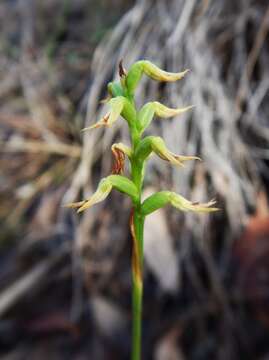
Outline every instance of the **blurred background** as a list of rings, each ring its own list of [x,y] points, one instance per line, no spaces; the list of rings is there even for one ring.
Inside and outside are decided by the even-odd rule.
[[[131,278],[130,269],[131,241],[128,225],[131,204],[127,198],[114,191],[105,202],[78,216],[75,211],[62,207],[66,203],[83,199],[94,191],[100,178],[109,174],[112,166],[111,144],[117,140],[129,144],[127,125],[120,120],[111,129],[82,133],[81,128],[98,121],[106,107],[99,101],[107,96],[106,83],[118,77],[118,63],[122,58],[125,69],[138,59],[148,59],[167,71],[191,70],[184,80],[171,84],[160,84],[144,77],[137,91],[138,105],[154,99],[172,107],[195,104],[194,110],[174,119],[153,121],[149,133],[163,136],[169,148],[176,153],[201,156],[203,163],[192,162],[183,169],[174,168],[154,157],[150,160],[145,183],[145,193],[166,189],[171,189],[194,201],[205,201],[215,197],[221,212],[208,215],[182,214],[169,207],[148,216],[145,227],[145,281],[143,339],[144,359],[165,360],[200,360],[269,359],[269,215],[268,202],[269,180],[269,37],[269,5],[267,0],[50,0],[2,0],[0,4],[0,227],[0,356],[2,360],[39,359],[109,360],[130,358],[131,302]]]

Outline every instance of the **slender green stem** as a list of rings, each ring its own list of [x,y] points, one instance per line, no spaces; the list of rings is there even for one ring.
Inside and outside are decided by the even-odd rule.
[[[144,217],[141,216],[139,209],[135,209],[133,216],[133,222],[135,235],[133,247],[133,255],[132,278],[132,309],[133,313],[132,326],[132,360],[141,360],[141,346],[142,324],[142,309],[143,287],[143,237]]]
[[[132,309],[133,313],[132,326],[132,360],[140,360],[141,358],[141,348],[142,318],[142,302],[143,288],[138,286],[133,278],[132,300]]]
[[[139,192],[139,197],[138,201],[135,205],[131,219],[131,229],[133,237],[132,271],[132,312],[133,316],[132,321],[132,360],[141,360],[141,347],[142,325],[142,310],[143,288],[143,240],[144,218],[141,213],[141,197],[143,181],[143,163],[135,157],[131,160],[131,177]],[[136,131],[132,131],[132,136],[133,154],[140,142],[140,137]]]

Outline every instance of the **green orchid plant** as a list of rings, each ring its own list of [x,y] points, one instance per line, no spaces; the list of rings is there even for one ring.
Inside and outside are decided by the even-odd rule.
[[[111,149],[116,161],[112,170],[112,174],[101,180],[96,191],[89,199],[67,205],[81,212],[102,201],[109,195],[113,188],[129,196],[133,206],[130,218],[130,229],[133,241],[132,246],[132,309],[133,313],[132,324],[132,360],[139,360],[141,356],[141,337],[143,278],[143,233],[145,217],[168,204],[182,211],[205,212],[212,212],[219,209],[213,207],[216,201],[212,201],[203,204],[189,201],[177,193],[170,191],[163,191],[157,192],[143,201],[141,200],[146,164],[151,154],[155,153],[160,158],[169,162],[173,165],[184,166],[185,161],[200,159],[195,156],[184,156],[175,154],[169,150],[161,137],[151,136],[142,136],[155,116],[163,118],[167,118],[184,113],[192,108],[192,106],[175,109],[169,108],[156,101],[147,103],[140,109],[136,108],[134,94],[143,74],[154,80],[164,82],[173,82],[181,79],[187,74],[188,70],[177,73],[165,72],[150,62],[143,59],[133,64],[127,72],[120,61],[119,68],[120,81],[108,83],[109,97],[106,101],[110,108],[103,118],[95,124],[83,130],[88,130],[101,127],[110,127],[117,121],[120,116],[127,122],[130,132],[131,148],[121,143],[113,144]],[[126,156],[130,161],[130,178],[123,175]]]

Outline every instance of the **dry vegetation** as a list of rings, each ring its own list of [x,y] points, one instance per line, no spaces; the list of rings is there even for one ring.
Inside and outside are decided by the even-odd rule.
[[[157,189],[169,187],[195,201],[216,197],[223,212],[212,217],[180,216],[169,209],[154,216],[147,222],[146,235],[145,329],[144,334],[145,359],[265,359],[268,354],[268,292],[269,280],[268,253],[269,219],[267,203],[268,187],[269,101],[269,9],[267,1],[178,0],[96,1],[90,0],[6,1],[0,3],[0,193],[1,248],[0,303],[0,345],[1,359],[43,359],[50,355],[55,359],[86,359],[90,353],[92,359],[127,359],[129,354],[130,284],[128,222],[128,203],[118,194],[113,194],[107,202],[78,217],[61,205],[82,198],[92,193],[100,176],[110,173],[112,158],[109,152],[112,142],[119,138],[128,144],[127,130],[122,121],[106,132],[81,133],[80,129],[96,121],[105,110],[100,100],[106,96],[105,84],[117,75],[117,64],[122,58],[125,68],[138,59],[146,58],[171,71],[192,69],[187,79],[177,84],[166,86],[144,80],[138,99],[139,105],[154,98],[174,107],[194,103],[195,109],[180,119],[155,121],[153,132],[161,134],[172,151],[183,154],[198,154],[205,161],[186,166],[184,170],[174,169],[151,160],[148,183]]]

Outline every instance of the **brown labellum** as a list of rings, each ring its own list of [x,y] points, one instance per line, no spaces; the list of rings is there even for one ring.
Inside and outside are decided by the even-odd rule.
[[[125,160],[125,156],[124,152],[119,149],[114,147],[114,149],[112,146],[112,153],[114,157],[114,163],[112,169],[112,174],[120,175],[123,174],[124,170]]]

